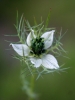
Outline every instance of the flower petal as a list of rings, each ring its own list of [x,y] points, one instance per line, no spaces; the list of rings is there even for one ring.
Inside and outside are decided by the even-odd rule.
[[[11,44],[13,43],[9,44],[12,45],[13,49],[21,56],[28,56],[30,51],[28,46],[24,44]]]
[[[37,38],[36,37],[34,33],[34,30],[32,30],[27,37],[27,45],[30,46],[31,46],[31,41],[33,38]]]
[[[49,48],[52,44],[53,40],[53,35],[55,31],[56,30],[51,30],[53,31],[45,32],[41,37],[45,39],[44,44],[45,42],[45,49]]]
[[[34,64],[34,67],[38,68],[38,66],[39,68],[42,63],[42,60],[40,59],[38,59],[34,57],[35,58],[30,58],[32,64]]]
[[[42,57],[42,65],[47,68],[50,69],[55,69],[59,68],[58,62],[57,61],[55,57],[49,54],[48,54]]]

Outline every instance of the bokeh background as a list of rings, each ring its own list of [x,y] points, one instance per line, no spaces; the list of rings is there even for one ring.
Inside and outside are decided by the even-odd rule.
[[[44,76],[44,79],[40,78],[36,81],[35,82],[35,90],[39,95],[39,96],[38,100],[75,100],[75,0],[0,0],[0,100],[26,100],[26,96],[24,92],[21,90],[21,86],[20,73],[21,67],[19,61],[16,60],[12,58],[12,54],[14,54],[14,51],[12,50],[6,50],[10,48],[9,46],[9,42],[4,41],[6,40],[11,41],[17,41],[17,39],[13,37],[7,37],[3,35],[8,34],[16,34],[16,30],[14,26],[14,25],[16,22],[16,13],[18,9],[19,14],[19,18],[23,12],[25,17],[33,26],[33,17],[35,16],[38,22],[39,25],[40,21],[41,16],[42,16],[44,21],[45,21],[49,11],[51,8],[51,17],[49,25],[49,27],[56,27],[57,31],[59,32],[62,26],[62,32],[63,34],[66,30],[67,32],[61,41],[62,41],[63,45],[63,47],[67,52],[66,56],[67,55],[70,59],[62,58],[58,59],[60,65],[61,62],[62,64],[65,63],[64,67],[70,67],[66,72],[58,74],[58,73],[51,74]]]

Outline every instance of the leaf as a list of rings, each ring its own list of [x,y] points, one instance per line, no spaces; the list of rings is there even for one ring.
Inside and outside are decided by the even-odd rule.
[[[46,28],[47,28],[50,20],[50,10],[46,20],[45,27]]]

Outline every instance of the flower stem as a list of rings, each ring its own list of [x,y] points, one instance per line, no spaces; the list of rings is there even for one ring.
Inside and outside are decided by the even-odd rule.
[[[34,93],[34,77],[36,76],[31,76],[31,80],[29,81],[31,81],[30,85],[31,91],[31,95],[33,95],[29,97],[29,100],[34,100],[34,95],[33,97]]]

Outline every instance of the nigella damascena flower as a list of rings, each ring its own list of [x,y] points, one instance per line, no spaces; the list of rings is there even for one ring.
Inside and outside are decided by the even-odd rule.
[[[11,42],[11,44],[13,48],[18,54],[18,55],[22,56],[26,56],[29,57],[29,58],[31,62],[34,66],[34,67],[38,68],[38,67],[42,66],[48,69],[58,69],[59,67],[58,63],[56,59],[53,55],[49,54],[46,53],[47,49],[49,49],[51,46],[53,42],[53,38],[55,30],[50,31],[46,32],[40,36],[36,35],[35,36],[35,32],[36,31],[32,30],[31,31],[27,37],[26,42],[25,44],[12,44]]]

